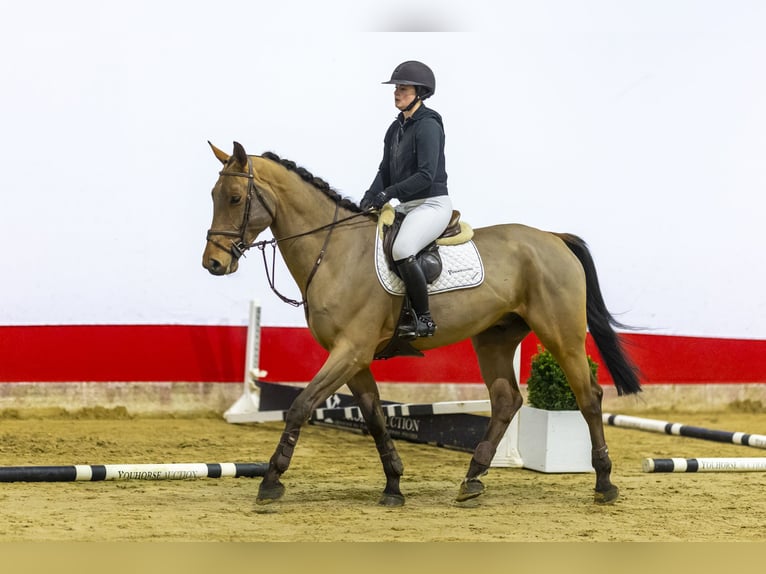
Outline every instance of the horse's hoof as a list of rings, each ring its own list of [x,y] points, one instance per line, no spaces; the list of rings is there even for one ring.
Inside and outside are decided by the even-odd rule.
[[[397,494],[383,493],[381,497],[378,502],[379,505],[387,507],[400,507],[404,505],[405,499],[402,494]]]
[[[596,491],[594,495],[594,502],[597,504],[607,504],[612,503],[618,498],[619,494],[619,490],[617,486],[611,485],[606,491],[602,492]]]
[[[261,484],[256,500],[256,504],[261,505],[268,504],[280,499],[284,495],[285,489],[284,485],[280,482],[277,481],[274,485],[266,486]]]
[[[477,497],[484,493],[485,488],[482,482],[477,479],[473,479],[469,480],[464,480],[461,484],[458,496],[456,498],[456,502],[463,502]]]

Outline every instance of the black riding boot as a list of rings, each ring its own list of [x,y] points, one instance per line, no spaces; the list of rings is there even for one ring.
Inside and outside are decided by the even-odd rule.
[[[415,324],[401,325],[398,334],[405,339],[413,339],[419,337],[431,337],[437,328],[430,314],[426,279],[423,271],[413,255],[405,259],[395,262],[403,280],[412,305],[415,316]]]

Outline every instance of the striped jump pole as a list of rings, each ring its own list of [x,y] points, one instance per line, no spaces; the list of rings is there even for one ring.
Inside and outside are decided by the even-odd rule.
[[[467,414],[481,412],[487,412],[491,410],[490,400],[467,400],[430,403],[405,403],[385,404],[381,405],[384,415],[390,417],[413,417],[448,414]],[[335,418],[340,419],[362,419],[361,409],[355,405],[345,407],[321,408],[313,410],[310,420],[318,422],[329,421]],[[248,418],[248,422],[266,422],[285,421],[288,410],[267,410],[254,413]]]
[[[635,429],[666,434],[748,446],[766,449],[766,435],[762,435],[711,429],[658,420],[622,415],[603,413],[603,422],[612,426]]]
[[[0,467],[0,482],[58,482],[81,481],[130,480],[169,480],[234,477],[253,477],[264,476],[268,467],[267,463],[176,463],[171,464],[119,464],[97,465],[45,466],[30,466]]]
[[[647,458],[642,461],[642,470],[647,473],[714,472],[733,472],[766,471],[766,458],[759,458]]]

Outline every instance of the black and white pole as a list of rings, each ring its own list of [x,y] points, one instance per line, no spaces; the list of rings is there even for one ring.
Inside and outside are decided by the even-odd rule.
[[[245,477],[255,477],[264,476],[268,467],[268,463],[172,463],[170,464],[118,464],[96,465],[46,466],[22,466],[0,467],[0,482],[57,482],[80,481],[132,480],[175,480],[204,478]]]
[[[491,411],[491,405],[489,400],[466,400],[464,401],[454,401],[430,403],[407,403],[385,404],[380,406],[384,415],[390,417],[411,417],[437,415],[454,414],[487,413]],[[335,418],[344,419],[362,420],[361,409],[355,405],[346,407],[320,408],[313,410],[310,421],[329,421]],[[286,420],[288,410],[257,411],[249,420],[251,422],[273,422]]]
[[[650,473],[717,472],[737,472],[766,471],[766,458],[647,458],[642,461],[642,471]]]
[[[603,422],[612,426],[662,433],[670,435],[682,436],[707,440],[748,446],[766,449],[766,435],[762,435],[711,429],[658,420],[622,415],[603,413]]]

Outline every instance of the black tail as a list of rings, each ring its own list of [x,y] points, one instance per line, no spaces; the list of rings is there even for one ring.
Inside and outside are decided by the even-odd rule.
[[[587,323],[591,334],[613,379],[619,395],[634,394],[641,391],[641,386],[639,380],[639,370],[626,355],[618,336],[613,327],[627,329],[631,328],[614,319],[607,309],[602,295],[594,262],[587,245],[581,238],[571,234],[562,234],[556,233],[579,260],[584,268],[586,279],[586,293]]]

